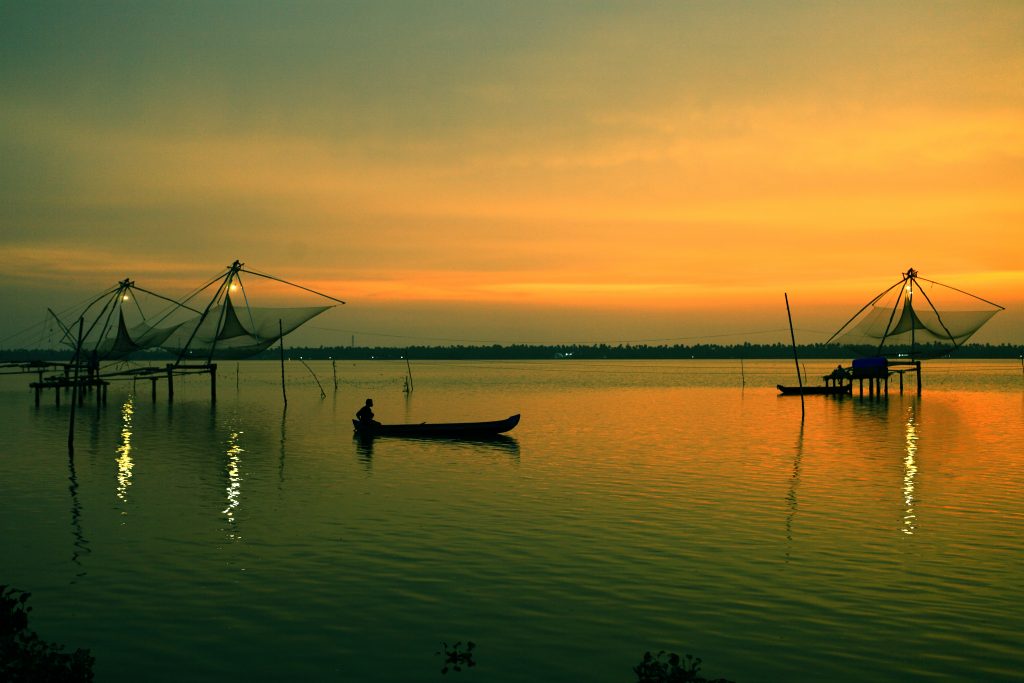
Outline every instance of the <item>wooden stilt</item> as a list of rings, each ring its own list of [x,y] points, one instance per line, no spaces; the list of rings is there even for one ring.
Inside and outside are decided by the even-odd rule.
[[[211,398],[211,403],[216,403],[217,375],[216,376],[217,369],[217,365],[212,363],[209,367],[210,376]]]
[[[79,370],[84,322],[84,318],[79,317],[79,328],[76,348],[74,358],[74,385],[71,404],[70,405],[70,412],[68,438],[68,446],[69,456],[73,457],[74,449],[74,433],[76,405],[79,392]]]
[[[173,402],[174,393],[173,372],[174,364],[167,364],[166,368],[168,385],[168,400]]]

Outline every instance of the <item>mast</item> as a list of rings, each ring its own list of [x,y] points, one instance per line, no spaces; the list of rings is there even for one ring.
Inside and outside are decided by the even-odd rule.
[[[207,364],[212,362],[213,356],[216,351],[218,340],[228,313],[228,304],[232,282],[237,276],[243,265],[237,258],[229,268],[224,283],[219,291],[223,291],[223,302],[217,324],[214,329],[214,334],[212,343],[207,358]]]
[[[916,331],[916,317],[914,313],[912,300],[914,279],[916,276],[916,271],[912,268],[908,268],[906,275],[908,280],[907,291],[907,303],[911,316],[911,340],[910,355],[911,359],[915,359]]]
[[[230,272],[230,267],[228,275],[217,278],[210,282],[206,287],[211,285],[219,280],[222,280],[214,295],[200,316],[193,329],[187,341],[180,350],[174,365],[180,365],[199,329],[223,291]],[[239,263],[236,259],[235,264]]]

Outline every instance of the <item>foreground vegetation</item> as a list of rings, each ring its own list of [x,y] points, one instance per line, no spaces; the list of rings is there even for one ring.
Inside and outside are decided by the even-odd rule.
[[[45,681],[51,683],[87,683],[93,680],[94,658],[88,650],[78,649],[71,653],[64,653],[62,646],[44,641],[28,626],[28,615],[32,608],[26,605],[31,594],[2,584],[0,588],[0,680],[10,683],[29,683]],[[633,667],[637,683],[732,683],[724,679],[706,679],[700,675],[701,659],[688,654],[684,656],[662,651],[655,655],[646,651],[641,662]],[[451,646],[446,643],[434,655],[444,658],[440,674],[459,673],[476,667],[475,650],[476,644],[469,640],[465,645],[460,641]]]
[[[10,683],[30,683],[44,681],[54,683],[75,683],[92,681],[94,659],[88,650],[78,649],[71,653],[64,653],[62,646],[44,641],[28,627],[28,615],[32,608],[26,604],[31,594],[0,584],[0,680]]]

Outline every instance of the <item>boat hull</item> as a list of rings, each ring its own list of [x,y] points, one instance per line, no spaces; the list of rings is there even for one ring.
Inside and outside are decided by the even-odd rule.
[[[508,432],[516,426],[521,418],[518,414],[502,420],[486,422],[456,423],[383,424],[364,425],[357,420],[353,420],[354,429],[359,436],[378,436],[462,438],[484,438]]]
[[[781,395],[843,395],[852,393],[852,385],[832,386],[809,386],[799,387],[776,385]]]

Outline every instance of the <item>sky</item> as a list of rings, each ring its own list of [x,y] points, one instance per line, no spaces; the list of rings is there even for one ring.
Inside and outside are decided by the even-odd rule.
[[[823,341],[908,268],[1006,307],[973,341],[1022,343],[1024,322],[1024,2],[985,2],[529,2],[16,2],[0,0],[0,347],[33,345],[21,335],[46,316],[130,276],[140,285],[175,298],[191,292],[234,261],[346,300],[288,338],[294,344],[657,343],[775,342],[789,339],[784,294],[789,296],[798,343]],[[267,293],[274,306],[288,295]]]

